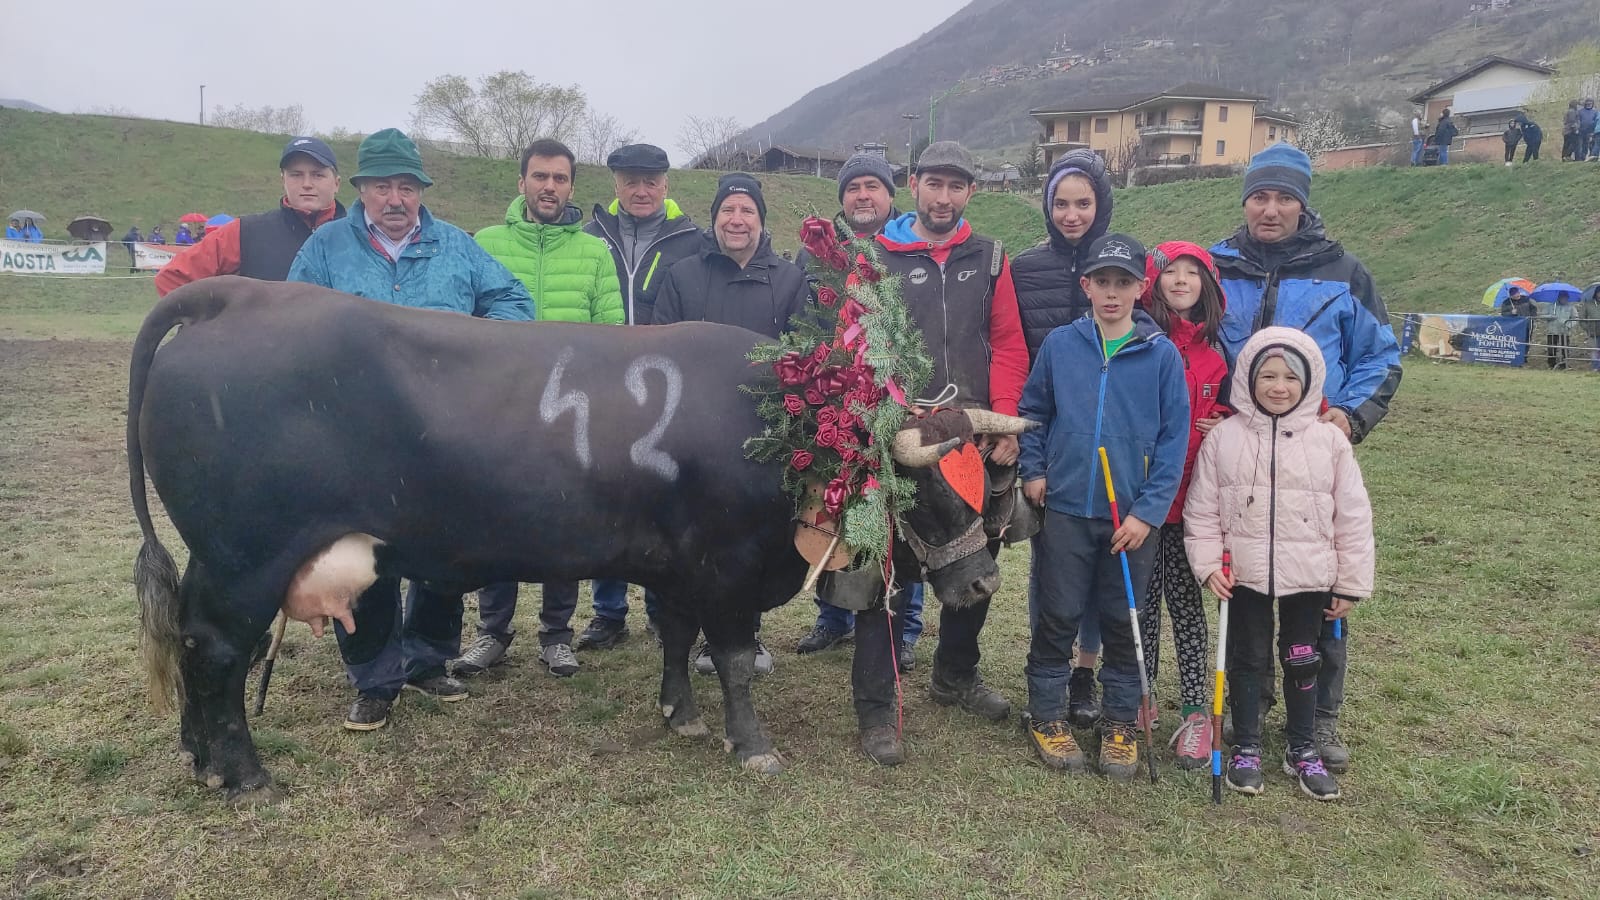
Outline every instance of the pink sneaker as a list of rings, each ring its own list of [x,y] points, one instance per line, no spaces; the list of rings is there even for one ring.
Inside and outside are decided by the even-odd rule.
[[[1169,743],[1174,749],[1179,767],[1185,769],[1199,769],[1209,764],[1213,738],[1211,719],[1202,712],[1196,712],[1189,715],[1175,732]]]

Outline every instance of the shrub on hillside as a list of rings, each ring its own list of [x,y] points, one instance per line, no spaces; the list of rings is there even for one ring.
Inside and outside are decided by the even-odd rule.
[[[1145,168],[1136,170],[1134,174],[1134,184],[1138,186],[1148,186],[1188,181],[1234,177],[1242,173],[1244,167],[1235,165],[1204,165],[1167,168]]]

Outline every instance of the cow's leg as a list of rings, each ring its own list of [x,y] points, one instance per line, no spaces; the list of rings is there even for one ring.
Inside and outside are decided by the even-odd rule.
[[[763,774],[776,774],[782,771],[783,762],[761,724],[754,708],[750,687],[754,679],[755,631],[753,614],[736,614],[709,617],[703,623],[723,689],[726,737],[725,750],[735,753],[745,769]]]
[[[275,593],[247,590],[245,580],[226,581],[209,574],[203,566],[190,565],[181,588],[183,605],[181,669],[185,694],[182,734],[186,751],[194,755],[195,775],[209,787],[226,789],[231,799],[269,788],[272,780],[261,764],[249,732],[244,710],[244,692],[251,650],[258,635],[275,613],[283,586]]]
[[[657,621],[663,645],[663,671],[660,695],[660,709],[669,727],[680,736],[695,738],[707,738],[711,734],[701,718],[688,674],[688,657],[698,630],[698,621],[683,603],[674,598],[663,598]]]

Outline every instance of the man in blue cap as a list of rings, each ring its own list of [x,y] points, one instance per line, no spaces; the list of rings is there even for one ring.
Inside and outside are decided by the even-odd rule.
[[[1326,367],[1324,420],[1336,425],[1356,444],[1384,418],[1401,379],[1399,348],[1386,307],[1369,270],[1339,243],[1327,237],[1320,215],[1309,207],[1312,174],[1310,157],[1294,146],[1281,142],[1254,155],[1245,173],[1243,192],[1244,224],[1235,234],[1211,247],[1227,302],[1220,334],[1230,365],[1252,333],[1275,324],[1303,330],[1319,345]],[[1335,774],[1347,771],[1350,755],[1335,731],[1343,701],[1348,618],[1336,638],[1333,621],[1326,621],[1317,648],[1320,658],[1315,736],[1323,761]],[[1272,699],[1270,678],[1263,680],[1263,718]]]
[[[176,257],[155,275],[155,286],[161,297],[186,283],[217,275],[234,274],[270,281],[285,281],[292,262],[307,238],[322,225],[345,216],[346,210],[336,197],[340,184],[335,154],[325,142],[310,136],[291,137],[280,155],[280,172],[284,193],[276,210],[244,216],[205,233],[205,239]]]
[[[351,177],[360,197],[344,220],[312,234],[296,256],[287,280],[311,283],[387,303],[462,313],[489,319],[531,322],[534,308],[522,283],[459,228],[434,217],[422,203],[423,192],[434,183],[424,172],[417,146],[398,129],[385,129],[365,138],[358,150],[358,171]],[[336,624],[336,633],[350,680],[359,693],[344,722],[347,729],[364,732],[382,727],[401,689],[414,690],[448,703],[468,697],[466,685],[446,673],[446,662],[459,656],[464,603],[459,595],[445,595],[413,581],[402,608],[397,578],[381,578],[355,603],[356,630],[348,632]]]

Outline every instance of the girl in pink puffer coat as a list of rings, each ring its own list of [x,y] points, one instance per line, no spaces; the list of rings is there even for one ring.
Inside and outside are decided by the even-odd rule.
[[[1338,799],[1339,787],[1321,761],[1314,736],[1319,631],[1373,592],[1375,552],[1370,503],[1350,443],[1334,424],[1318,421],[1326,369],[1317,343],[1299,330],[1271,326],[1250,337],[1235,363],[1230,401],[1239,414],[1218,424],[1201,444],[1184,509],[1185,545],[1195,576],[1221,597],[1228,597],[1228,677],[1235,733],[1226,781],[1232,789],[1249,794],[1261,792],[1260,678],[1271,669],[1274,601],[1278,605],[1279,653],[1283,665],[1288,744],[1283,767],[1309,796],[1319,800]],[[1232,554],[1232,577],[1221,570],[1224,549]]]

